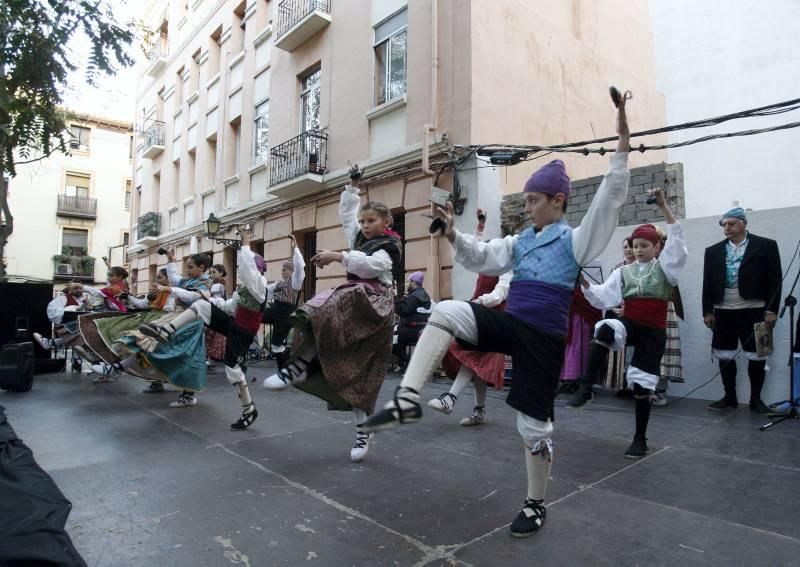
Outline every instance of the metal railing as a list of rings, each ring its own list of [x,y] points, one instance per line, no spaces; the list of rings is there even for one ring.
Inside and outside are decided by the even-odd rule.
[[[80,196],[73,196],[58,194],[57,215],[91,218],[96,218],[97,214],[97,199],[92,197]]]
[[[94,279],[94,272],[95,258],[90,256],[57,255],[53,257],[54,268],[53,266],[53,273],[54,279],[61,280],[84,279]]]
[[[330,13],[330,0],[283,0],[278,7],[278,25],[276,38],[279,38],[287,32],[298,22],[317,9],[326,13]]]
[[[150,66],[159,59],[167,59],[169,52],[169,47],[167,42],[160,39],[155,42],[146,53],[148,64]]]
[[[144,137],[143,152],[146,153],[149,148],[156,145],[160,146],[164,146],[165,140],[165,122],[153,119],[153,123],[144,131]]]
[[[309,173],[321,175],[326,171],[327,149],[327,134],[317,131],[307,131],[300,135],[272,148],[270,152],[270,185],[274,186],[302,175]]]
[[[135,241],[146,237],[157,237],[160,235],[161,219],[161,213],[149,212],[138,218],[136,229],[136,234]]]

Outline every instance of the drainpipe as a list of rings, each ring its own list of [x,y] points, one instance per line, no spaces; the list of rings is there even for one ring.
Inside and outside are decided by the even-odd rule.
[[[439,64],[438,35],[438,20],[439,4],[438,0],[432,0],[432,16],[431,33],[432,49],[431,72],[431,109],[430,122],[423,126],[422,171],[430,178],[432,189],[435,178],[435,172],[429,168],[429,133],[435,133],[437,125],[438,74]],[[427,288],[431,294],[432,299],[437,302],[440,298],[440,264],[438,252],[438,239],[431,235],[430,240],[430,250],[426,270]],[[431,203],[431,214],[434,215],[434,207]]]

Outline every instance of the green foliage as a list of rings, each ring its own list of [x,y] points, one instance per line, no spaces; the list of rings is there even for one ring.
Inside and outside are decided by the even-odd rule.
[[[62,96],[69,74],[78,68],[74,60],[75,55],[68,47],[71,38],[80,33],[90,41],[90,56],[86,71],[86,82],[93,85],[100,75],[113,75],[118,67],[132,65],[134,61],[127,50],[134,36],[132,23],[120,24],[116,20],[110,6],[103,0],[0,0],[0,121],[0,173],[14,174],[14,151],[23,161],[56,151],[66,152],[65,129],[67,116],[61,108]]]

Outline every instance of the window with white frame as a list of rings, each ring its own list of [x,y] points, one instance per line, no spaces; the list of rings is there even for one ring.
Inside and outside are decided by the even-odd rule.
[[[257,164],[265,162],[268,156],[269,138],[269,100],[265,100],[256,106],[254,124],[253,159],[253,163]]]
[[[132,201],[132,184],[131,180],[126,180],[125,185],[125,210],[130,210]]]
[[[213,193],[202,196],[202,218],[205,219],[214,211],[215,194]]]
[[[194,200],[184,204],[184,225],[188,226],[194,224]]]
[[[302,111],[301,120],[301,133],[312,131],[318,131],[320,127],[321,69],[317,68],[301,78],[301,107]]]
[[[71,197],[89,197],[90,189],[91,176],[72,172],[67,172],[64,194]]]
[[[169,230],[171,231],[176,229],[177,227],[177,210],[173,210],[175,209],[169,211],[168,216],[168,222]]]
[[[71,149],[88,152],[90,148],[90,136],[91,130],[88,128],[75,125],[70,125],[69,130],[70,138],[69,145]]]
[[[375,34],[374,46],[375,54],[375,81],[374,88],[376,106],[406,95],[406,89],[407,13],[407,9],[403,9],[377,25],[374,30]]]

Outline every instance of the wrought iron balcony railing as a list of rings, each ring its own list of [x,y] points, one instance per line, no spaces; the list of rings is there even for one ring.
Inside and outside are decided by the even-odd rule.
[[[279,38],[287,33],[296,24],[309,14],[317,10],[327,14],[330,13],[330,0],[283,0],[278,7],[278,22],[276,38]]]
[[[55,280],[80,280],[94,280],[94,272],[95,258],[87,255],[79,256],[62,254],[53,257],[54,268],[53,275]]]
[[[272,148],[270,152],[270,186],[274,186],[306,174],[323,175],[326,169],[327,151],[327,134],[317,131],[307,131],[300,135]]]
[[[162,121],[154,120],[150,126],[144,131],[143,157],[147,158],[151,158],[163,151],[165,142],[165,123]]]
[[[92,197],[80,196],[74,196],[58,194],[57,215],[75,217],[95,219],[97,216],[97,199]]]
[[[160,236],[161,220],[161,213],[149,212],[138,218],[138,221],[136,229],[136,236],[135,240],[140,240],[144,238],[154,238]]]

